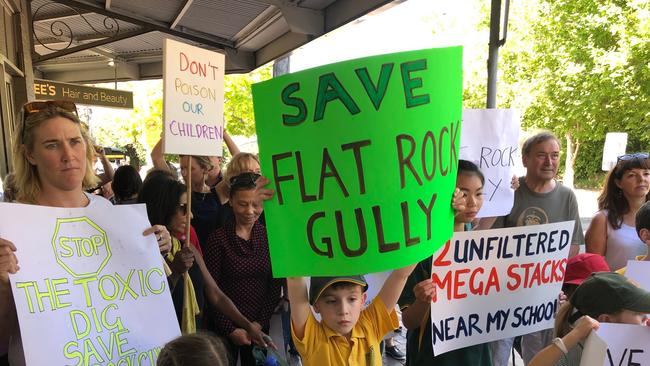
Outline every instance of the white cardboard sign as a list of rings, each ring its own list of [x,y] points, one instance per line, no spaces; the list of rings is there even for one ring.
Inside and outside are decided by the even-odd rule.
[[[591,332],[584,345],[580,366],[592,366],[596,365],[611,366],[633,366],[650,365],[650,327],[640,325],[605,323],[601,323],[599,329]]]
[[[172,40],[166,39],[164,45],[163,53],[164,101],[163,125],[164,137],[164,153],[169,154],[175,154],[217,156],[222,156],[224,85],[225,55]]]
[[[433,255],[432,280],[436,290],[431,306],[432,334],[434,354],[438,355],[453,350],[500,339],[522,335],[552,327],[558,305],[557,300],[562,286],[574,224],[573,220],[557,223],[491,230],[456,232],[451,240]]]
[[[0,203],[0,236],[15,243],[21,269],[10,280],[18,316],[27,365],[115,365],[122,364],[155,365],[158,354],[166,342],[180,335],[179,328],[157,244],[153,235],[143,237],[142,232],[150,226],[144,205],[113,206],[92,204],[87,208],[58,208],[29,205]]]
[[[638,283],[640,287],[646,290],[646,291],[650,291],[650,261],[645,261],[629,260],[627,266],[625,274],[626,277]]]
[[[477,217],[486,217],[507,215],[511,211],[514,201],[514,192],[511,186],[511,180],[514,173],[514,167],[522,160],[519,148],[520,117],[518,111],[513,109],[464,109],[459,154],[459,158],[473,162],[480,168],[485,177],[484,192],[484,203]]]
[[[618,156],[624,155],[626,151],[627,141],[628,134],[624,132],[610,132],[606,134],[605,142],[603,150],[603,155],[601,167],[603,171],[609,171],[617,164],[617,160]]]

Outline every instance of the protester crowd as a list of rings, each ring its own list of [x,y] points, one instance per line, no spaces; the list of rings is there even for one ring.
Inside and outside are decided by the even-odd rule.
[[[4,201],[67,208],[145,203],[151,228],[142,235],[155,235],[165,269],[177,318],[160,321],[177,321],[184,335],[168,343],[158,355],[158,365],[237,365],[284,365],[269,334],[272,314],[288,308],[282,305],[288,300],[291,326],[283,330],[286,334],[285,351],[300,355],[302,365],[382,365],[380,342],[399,326],[395,305],[401,308],[403,325],[407,328],[406,365],[507,365],[514,346],[528,365],[579,365],[585,337],[602,322],[645,325],[650,308],[650,294],[623,277],[627,260],[646,260],[650,236],[650,163],[647,153],[622,155],[607,177],[598,202],[599,208],[584,236],[574,192],[556,180],[561,151],[559,139],[545,131],[526,139],[521,150],[526,174],[517,181],[512,213],[489,221],[495,229],[575,220],[569,258],[555,328],[521,336],[521,340],[505,339],[434,355],[431,330],[431,299],[436,290],[431,280],[432,258],[393,271],[368,307],[364,307],[368,283],[363,276],[313,277],[308,287],[304,278],[273,278],[263,206],[265,200],[273,198],[273,191],[264,187],[269,181],[262,176],[257,155],[240,152],[227,134],[223,136],[233,157],[222,171],[219,157],[180,156],[181,180],[165,159],[160,142],[152,151],[153,168],[142,181],[137,171],[128,165],[106,170],[102,177],[96,177],[91,169],[96,156],[103,160],[77,115],[74,103],[54,101],[27,103],[14,139],[14,171],[4,179]],[[10,241],[0,237],[0,354],[4,354],[0,365],[23,365],[25,361],[9,276],[19,271],[21,251]],[[477,166],[469,161],[459,160],[455,196],[450,204],[456,213],[454,231],[478,230],[477,212],[482,208],[485,178]],[[101,187],[111,187],[111,201],[89,192]]]

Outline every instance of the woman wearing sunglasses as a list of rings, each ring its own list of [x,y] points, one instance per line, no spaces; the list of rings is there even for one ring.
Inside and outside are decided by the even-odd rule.
[[[72,208],[96,206],[103,207],[111,207],[110,202],[100,197],[88,194],[83,190],[97,185],[97,179],[93,173],[92,166],[95,152],[87,131],[81,124],[76,112],[76,107],[74,103],[63,101],[38,101],[24,104],[19,133],[15,133],[13,161],[16,191],[16,202],[45,206]],[[25,364],[15,309],[9,283],[8,275],[19,270],[18,259],[20,253],[10,241],[0,238],[0,345],[9,343],[10,362],[13,366]],[[144,231],[143,235],[155,234],[161,253],[167,253],[171,247],[171,236],[164,226],[156,225]]]
[[[185,238],[187,215],[187,190],[185,185],[176,180],[170,173],[158,170],[154,170],[146,177],[138,198],[138,203],[146,203],[148,216],[151,223],[166,226],[173,236],[171,251],[164,256],[172,272],[168,277],[174,305],[179,323],[184,334],[193,333],[199,324],[204,306],[204,292],[210,304],[220,312],[226,315],[251,335],[251,340],[260,345],[265,345],[260,327],[246,319],[237,309],[228,297],[223,294],[210,275],[205,266],[197,238],[192,235],[189,248],[181,243]],[[182,277],[186,271],[189,275],[189,280]],[[185,286],[190,286],[192,291],[185,291]]]
[[[603,255],[611,270],[615,271],[627,265],[627,261],[646,254],[646,245],[639,239],[635,227],[635,216],[637,211],[650,197],[650,162],[648,158],[648,152],[622,155],[617,160],[617,164],[607,175],[603,189],[598,199],[599,210],[592,220],[585,236],[586,252]]]
[[[243,173],[230,179],[229,199],[234,215],[234,220],[228,221],[208,237],[208,241],[204,248],[206,264],[210,273],[224,293],[231,299],[243,315],[261,325],[264,332],[268,333],[270,317],[280,300],[280,290],[284,280],[273,278],[266,229],[258,220],[262,211],[262,198],[256,188],[261,175],[253,173]],[[242,366],[256,366],[251,347],[247,345],[248,336],[245,330],[235,325],[228,317],[216,312],[209,312],[208,329],[229,338],[229,350],[235,363],[239,355]]]

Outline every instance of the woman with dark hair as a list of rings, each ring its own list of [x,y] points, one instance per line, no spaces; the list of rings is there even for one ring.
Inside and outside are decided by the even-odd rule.
[[[198,249],[198,241],[192,240],[191,246],[183,246],[182,241],[185,236],[187,216],[187,190],[185,185],[174,179],[168,172],[158,171],[153,171],[146,177],[138,198],[138,202],[146,204],[150,222],[166,226],[173,236],[171,251],[164,257],[172,271],[168,275],[173,302],[183,333],[191,333],[195,331],[197,322],[195,316],[199,315],[203,308],[203,297],[204,291],[209,303],[236,323],[250,334],[248,342],[252,339],[256,344],[265,345],[260,327],[246,319],[237,309],[232,302],[220,289],[207,271],[201,254]],[[187,271],[190,276],[183,276]]]
[[[635,216],[637,211],[650,197],[650,162],[648,158],[648,153],[636,153],[620,156],[615,167],[610,171],[606,179],[604,187],[598,199],[599,210],[593,218],[585,235],[586,251],[604,256],[611,270],[615,271],[627,265],[627,261],[646,254],[646,245],[639,239],[635,227]]]
[[[432,344],[431,315],[431,299],[435,291],[431,276],[433,257],[429,257],[418,263],[409,277],[398,302],[402,310],[402,322],[407,329],[406,366],[443,365],[457,365],[492,366],[492,361],[488,344],[479,344],[454,350],[440,355],[434,355]],[[474,163],[464,160],[459,160],[457,173],[456,190],[453,198],[452,205],[456,212],[454,223],[454,231],[464,231],[471,230],[471,224],[483,204],[483,193],[484,175]]]
[[[243,315],[261,325],[263,331],[268,332],[270,318],[280,299],[280,289],[284,280],[273,278],[266,229],[258,220],[262,210],[262,198],[256,191],[256,184],[261,175],[253,173],[243,173],[230,179],[230,201],[234,214],[234,220],[227,222],[210,235],[205,250],[206,264],[210,273],[227,296],[232,300]],[[242,366],[255,365],[251,346],[246,346],[247,332],[233,324],[232,319],[210,311],[209,329],[229,338],[229,346],[234,366],[239,355]]]
[[[136,203],[138,194],[142,186],[142,180],[139,174],[133,166],[129,165],[124,165],[117,168],[114,175],[111,185],[115,198],[116,204],[129,204]]]

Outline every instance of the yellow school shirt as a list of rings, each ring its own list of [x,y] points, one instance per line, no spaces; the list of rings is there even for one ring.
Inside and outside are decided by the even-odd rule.
[[[389,313],[381,299],[377,296],[368,307],[361,312],[358,322],[352,329],[350,342],[343,336],[336,333],[324,324],[317,321],[310,311],[305,327],[303,340],[297,338],[292,327],[292,337],[303,362],[303,366],[321,366],[325,365],[334,366],[382,366],[382,360],[379,345],[385,335],[399,326],[397,315],[394,309]]]
[[[617,273],[623,275],[625,275],[627,267],[628,266],[621,268],[615,271]],[[635,260],[640,261],[642,261],[646,259],[646,255],[639,255],[641,256],[636,256]]]

